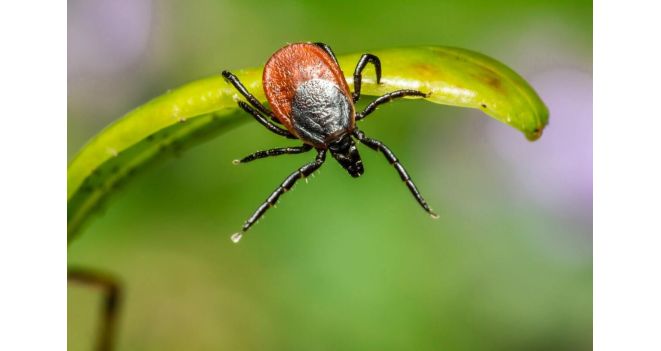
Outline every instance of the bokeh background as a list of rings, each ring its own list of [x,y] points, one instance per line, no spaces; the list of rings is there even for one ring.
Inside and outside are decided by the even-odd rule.
[[[433,221],[421,210],[383,157],[362,147],[366,174],[354,180],[332,159],[308,185],[300,183],[236,246],[228,239],[277,184],[312,155],[285,156],[236,167],[230,161],[259,149],[293,144],[270,133],[246,115],[246,123],[135,178],[68,248],[68,262],[120,275],[127,290],[118,333],[118,350],[588,350],[592,349],[592,2],[567,0],[443,1],[229,1],[69,0],[68,7],[68,153],[70,160],[90,137],[134,107],[188,81],[232,69],[263,64],[273,51],[291,41],[324,41],[339,54],[388,47],[432,44],[464,47],[495,57],[519,72],[535,87],[551,111],[550,124],[541,140],[530,144],[520,133],[476,111],[415,101],[401,101],[385,106],[361,125],[365,132],[386,142],[397,154],[441,219]],[[68,350],[91,350],[99,317],[100,294],[95,290],[69,283],[68,294]]]

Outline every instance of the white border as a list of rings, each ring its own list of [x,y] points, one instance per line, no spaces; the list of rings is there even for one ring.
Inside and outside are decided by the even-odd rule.
[[[659,51],[661,30],[661,10],[655,1],[602,1],[595,4],[594,67],[594,182],[595,186],[594,205],[595,216],[594,229],[594,318],[594,350],[661,350],[661,221],[660,191],[661,179],[661,114],[659,110],[661,103],[661,56]]]
[[[661,207],[658,203],[661,195],[661,114],[658,109],[661,102],[660,8],[654,2],[630,1],[601,1],[595,5],[594,77],[595,257],[595,350],[661,350],[661,304]],[[2,43],[0,97],[2,101],[0,193],[1,214],[0,229],[0,273],[3,282],[0,292],[0,350],[66,350],[66,223],[65,218],[66,112],[66,7],[60,2],[42,1],[38,4],[14,2],[0,5],[0,39]]]
[[[0,273],[1,279],[0,300],[0,350],[66,350],[66,163],[66,133],[67,123],[66,64],[67,60],[66,3],[58,1],[24,2],[11,1],[0,4],[0,40],[2,51],[0,55],[0,152],[2,164],[0,168]]]

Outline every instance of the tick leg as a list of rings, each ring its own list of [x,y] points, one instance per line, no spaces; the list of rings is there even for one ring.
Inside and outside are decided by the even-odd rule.
[[[297,137],[293,135],[288,131],[280,128],[276,126],[270,122],[256,110],[249,105],[243,101],[238,101],[238,105],[244,110],[254,116],[257,121],[263,125],[272,132],[290,139],[297,139]]]
[[[315,42],[314,44],[320,47],[326,51],[333,59],[338,66],[339,66],[339,63],[334,53],[331,48],[327,44],[319,42]]]
[[[234,86],[248,101],[254,107],[263,114],[270,117],[273,121],[279,124],[280,123],[271,111],[266,108],[261,102],[250,93],[235,75],[230,72],[226,70],[222,72],[222,76]]]
[[[368,115],[375,111],[380,105],[390,102],[394,99],[401,98],[408,96],[428,97],[431,94],[426,94],[420,91],[414,90],[396,90],[398,91],[391,92],[379,97],[368,105],[362,112],[356,115],[356,120],[360,120],[364,118]]]
[[[312,146],[305,144],[302,146],[296,147],[292,147],[278,148],[260,151],[256,152],[245,157],[239,160],[234,160],[233,162],[234,164],[245,163],[258,159],[268,157],[281,155],[286,154],[297,154],[306,152],[312,149]]]
[[[379,85],[381,78],[381,64],[379,59],[377,56],[370,54],[363,54],[359,60],[355,69],[353,76],[354,92],[352,95],[354,103],[358,101],[360,97],[361,90],[361,86],[362,72],[368,63],[372,63],[374,65],[376,73],[376,81]]]
[[[438,218],[438,216],[428,205],[413,182],[411,178],[392,151],[380,141],[366,137],[362,131],[356,129],[354,132],[354,136],[361,142],[375,151],[381,151],[391,165],[393,165],[399,174],[401,179],[405,182],[410,191],[422,208],[434,219]]]
[[[321,167],[325,160],[326,154],[326,150],[324,149],[319,150],[315,161],[309,163],[304,165],[287,177],[282,183],[257,209],[247,220],[244,224],[241,231],[232,235],[231,238],[235,243],[239,241],[244,233],[258,220],[262,217],[267,210],[276,204],[280,196],[292,188],[295,183],[300,179],[305,178]]]
[[[114,345],[114,336],[116,329],[121,300],[121,287],[115,278],[109,275],[82,268],[76,268],[68,267],[68,280],[77,282],[91,286],[100,288],[104,292],[103,318],[99,328],[96,347],[96,351],[109,351],[113,349]]]

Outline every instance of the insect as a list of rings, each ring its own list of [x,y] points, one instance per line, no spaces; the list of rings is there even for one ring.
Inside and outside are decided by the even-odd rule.
[[[321,43],[296,43],[285,46],[273,54],[264,67],[262,80],[264,92],[272,110],[266,109],[245,87],[234,74],[228,71],[222,71],[223,77],[236,88],[247,101],[238,101],[239,106],[272,132],[289,139],[299,139],[304,145],[259,151],[234,162],[236,164],[249,162],[258,159],[286,154],[299,154],[315,149],[317,153],[315,160],[302,166],[286,178],[245,222],[241,230],[231,236],[232,241],[238,242],[246,231],[270,208],[275,205],[281,195],[291,189],[298,180],[308,177],[322,166],[329,152],[352,177],[360,177],[365,171],[354,139],[376,151],[381,152],[398,173],[421,207],[434,218],[438,218],[437,214],[431,210],[407,172],[393,152],[379,140],[367,137],[355,124],[375,111],[377,107],[395,99],[409,96],[428,97],[429,94],[416,90],[398,90],[386,94],[369,103],[362,112],[356,113],[355,104],[360,99],[362,74],[363,69],[370,63],[375,67],[376,81],[380,85],[381,75],[381,63],[377,56],[367,53],[362,55],[357,64],[353,76],[354,91],[351,93],[335,55],[328,45]]]

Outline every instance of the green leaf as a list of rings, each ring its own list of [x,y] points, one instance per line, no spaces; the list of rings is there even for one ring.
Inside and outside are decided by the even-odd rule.
[[[135,109],[100,132],[83,147],[68,167],[68,241],[72,240],[93,213],[97,211],[118,188],[124,184],[135,174],[150,165],[229,130],[231,126],[253,118],[244,113],[239,113],[236,101],[240,97],[235,89],[218,75],[192,82],[158,97]],[[413,47],[372,51],[382,62],[382,84],[376,86],[373,68],[369,65],[363,73],[362,95],[380,95],[399,89],[415,89],[432,93],[426,100],[440,104],[481,109],[486,114],[523,132],[530,141],[539,138],[548,121],[548,110],[536,93],[524,79],[503,64],[487,56],[464,49],[441,47]],[[265,101],[261,83],[261,67],[241,70],[232,70],[258,99]],[[361,54],[357,53],[338,57],[346,78],[351,86],[353,69]]]

